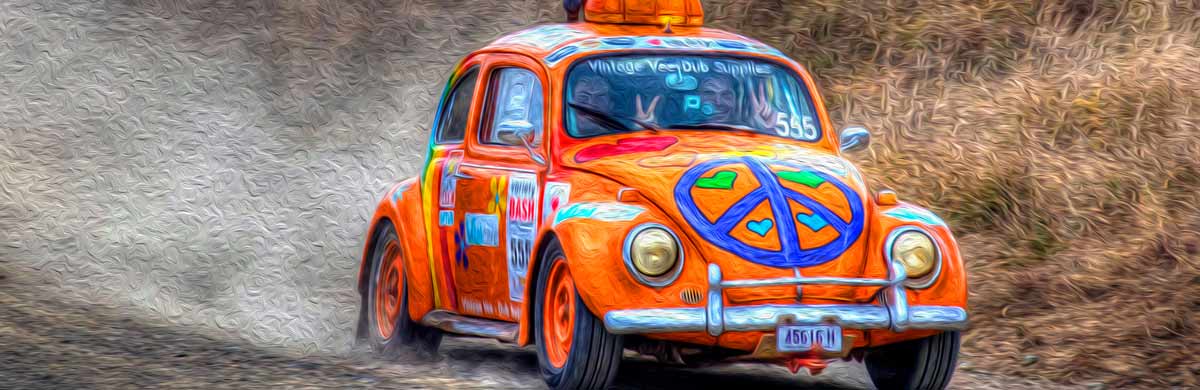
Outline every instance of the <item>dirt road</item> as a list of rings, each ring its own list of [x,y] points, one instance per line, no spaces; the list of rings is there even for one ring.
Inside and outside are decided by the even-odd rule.
[[[202,328],[191,329],[142,317],[125,309],[67,301],[41,289],[45,287],[0,278],[0,388],[175,388],[179,389],[250,388],[420,388],[451,389],[490,388],[545,388],[536,371],[536,355],[530,350],[481,339],[447,338],[435,359],[413,355],[397,361],[381,361],[360,348],[341,354],[306,354],[295,350],[257,346],[245,340],[233,340]],[[697,370],[664,366],[628,353],[615,384],[618,389],[795,388],[828,389],[871,389],[860,364],[837,364],[820,376],[794,375],[779,367],[746,364]],[[1045,389],[1051,385],[960,370],[953,383],[955,388],[986,389]]]

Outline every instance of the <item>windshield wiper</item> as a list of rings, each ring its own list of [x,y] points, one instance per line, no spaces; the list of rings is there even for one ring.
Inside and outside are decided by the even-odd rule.
[[[637,119],[621,117],[605,112],[572,101],[568,101],[568,106],[596,120],[606,127],[616,130],[630,132],[639,130],[626,125],[623,121],[629,121],[639,126],[643,129],[656,133],[660,130],[652,124]]]

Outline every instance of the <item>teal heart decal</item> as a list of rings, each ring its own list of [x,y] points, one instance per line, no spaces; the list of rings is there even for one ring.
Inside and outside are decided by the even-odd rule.
[[[773,227],[773,220],[765,218],[756,222],[752,220],[747,222],[747,228],[751,231],[761,236],[765,236]]]
[[[816,232],[827,226],[828,226],[828,222],[823,218],[815,214],[808,214],[798,213],[796,217],[798,221],[805,225],[814,232]]]
[[[696,186],[700,188],[709,189],[731,189],[735,180],[738,176],[736,172],[723,170],[715,173],[711,177],[701,178],[696,181]]]

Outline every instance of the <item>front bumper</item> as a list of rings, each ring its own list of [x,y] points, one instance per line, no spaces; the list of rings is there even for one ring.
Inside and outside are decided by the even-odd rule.
[[[605,327],[613,334],[639,334],[707,331],[709,335],[716,337],[727,331],[773,331],[782,322],[801,325],[837,324],[846,329],[889,329],[896,332],[911,330],[961,330],[967,326],[967,313],[963,308],[955,306],[909,306],[904,286],[905,274],[902,264],[893,263],[889,269],[890,279],[800,277],[751,280],[723,280],[720,267],[714,263],[708,265],[708,281],[709,287],[706,307],[638,309],[608,311],[604,318]],[[789,285],[797,286],[809,285],[880,286],[880,305],[863,304],[780,305],[776,304],[724,307],[723,289]]]

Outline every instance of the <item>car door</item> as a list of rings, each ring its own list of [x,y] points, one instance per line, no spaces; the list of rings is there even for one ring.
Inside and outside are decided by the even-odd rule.
[[[460,250],[463,255],[455,265],[455,279],[460,301],[460,312],[467,315],[511,321],[520,320],[520,306],[528,279],[528,268],[539,223],[540,178],[544,171],[544,163],[532,155],[543,156],[545,101],[544,76],[539,65],[526,57],[513,54],[496,54],[489,57],[484,66],[486,93],[476,135],[467,137],[466,151],[459,168],[461,175],[457,199],[462,235]],[[528,135],[523,142],[520,134]]]
[[[427,193],[435,195],[425,202],[428,222],[429,252],[435,290],[435,306],[440,309],[457,310],[458,302],[453,272],[453,263],[456,256],[454,241],[458,232],[455,217],[459,187],[459,167],[463,159],[468,129],[474,126],[482,94],[476,93],[480,84],[480,65],[478,60],[468,60],[451,79],[435,120],[434,131],[427,170],[425,174]]]

